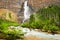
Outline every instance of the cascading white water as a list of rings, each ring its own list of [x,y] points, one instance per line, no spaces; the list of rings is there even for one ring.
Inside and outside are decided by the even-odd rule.
[[[28,1],[25,1],[24,4],[24,18],[23,22],[30,18],[30,9],[28,5]]]
[[[27,28],[23,28],[22,31],[24,32],[28,32],[23,36],[27,36],[28,38],[28,35],[33,35],[38,37],[47,38],[51,38],[55,39],[60,40],[60,34],[55,34],[55,35],[43,33],[44,32],[38,32],[34,30],[31,30]],[[24,18],[23,22],[30,18],[31,11],[29,6],[28,5],[28,1],[25,1],[24,4]]]

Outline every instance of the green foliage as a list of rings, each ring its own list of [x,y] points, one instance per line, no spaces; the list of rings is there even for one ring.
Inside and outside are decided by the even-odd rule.
[[[56,25],[50,24],[48,25],[44,25],[43,29],[48,32],[48,31],[55,32],[53,31],[58,31],[59,29]]]
[[[2,32],[4,36],[5,34],[4,38],[5,36],[5,39],[10,40],[15,40],[17,38],[22,38],[24,35],[25,34],[21,31],[23,30],[17,29],[10,29],[9,26],[19,26],[19,24],[15,22],[8,21],[6,20],[0,19],[0,35]],[[1,36],[2,36],[2,35],[1,34]]]
[[[18,26],[19,24],[15,22],[8,21],[6,20],[0,19],[0,29],[5,29],[10,26]]]
[[[8,40],[13,40],[11,39],[16,40],[18,38],[22,39],[24,36],[24,32],[22,32],[22,30],[15,29],[9,30],[8,28],[8,31],[6,30],[3,32],[8,35],[6,38]]]
[[[22,26],[25,26],[26,28],[28,25],[30,28],[38,28],[38,29],[42,29],[46,31],[51,31],[52,32],[52,31],[58,31],[60,27],[59,25],[60,25],[59,23],[60,23],[60,19],[59,18],[60,18],[60,6],[59,5],[50,5],[44,8],[39,9],[35,14],[33,14],[30,16],[30,19],[29,22],[26,22],[26,24],[24,22]],[[58,24],[57,23],[58,23]],[[59,24],[59,25],[58,25]]]
[[[19,30],[19,29],[5,29],[5,30],[2,30],[2,33],[3,35],[6,35],[1,38],[5,38],[6,40],[15,40],[19,38],[22,39],[23,38],[25,33],[24,32],[22,32],[22,30]],[[0,38],[2,35],[0,35]],[[1,33],[0,33],[1,34]]]
[[[29,22],[25,22],[20,25],[20,26],[25,27],[29,27]]]

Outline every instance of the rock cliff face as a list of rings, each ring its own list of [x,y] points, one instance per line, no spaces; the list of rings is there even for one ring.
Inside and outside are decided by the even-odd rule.
[[[12,11],[17,14],[19,22],[21,19],[21,17],[19,19],[19,16],[24,16],[23,15],[23,13],[20,13],[21,8],[22,4],[24,1],[25,0],[0,0],[0,9],[3,9],[1,8],[6,9],[7,9],[11,11]]]
[[[23,8],[23,4],[25,0],[0,0],[0,10],[2,8],[10,10],[16,13],[17,13],[18,19],[18,20],[22,20],[23,18],[23,11],[21,11],[21,9],[25,10]],[[48,6],[46,5],[53,4],[60,4],[60,0],[28,0],[28,4],[35,10],[35,9],[39,9],[41,7]]]
[[[39,9],[41,7],[48,6],[46,5],[53,4],[59,4],[60,6],[60,0],[28,0],[28,3],[33,7]]]
[[[25,0],[0,0],[0,8],[5,8],[13,11],[17,13],[19,13],[20,10],[22,5]],[[29,5],[33,7],[34,8],[44,7],[45,6],[49,4],[60,4],[60,0],[28,0]]]
[[[0,8],[3,8],[11,10],[17,13],[19,12],[22,4],[23,0],[0,0]]]

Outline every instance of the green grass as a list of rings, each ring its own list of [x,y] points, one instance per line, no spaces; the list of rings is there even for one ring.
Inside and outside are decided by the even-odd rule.
[[[14,27],[21,25],[15,22],[13,22],[6,20],[0,19],[0,38],[4,38],[8,40],[15,40],[17,38],[23,38],[24,34],[25,33],[21,31],[23,30],[13,29],[9,29],[8,27],[12,26],[16,26]],[[1,34],[2,34],[2,35],[1,36]]]
[[[10,26],[18,26],[19,24],[15,22],[13,22],[6,20],[0,19],[0,29],[4,29]]]

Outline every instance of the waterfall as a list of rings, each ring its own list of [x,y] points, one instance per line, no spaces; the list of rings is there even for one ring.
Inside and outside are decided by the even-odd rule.
[[[28,5],[28,1],[25,1],[24,4],[24,18],[23,22],[29,19],[30,17],[30,13],[31,15],[30,9]]]

